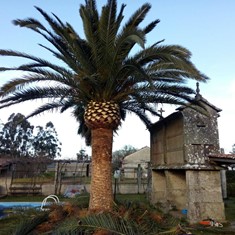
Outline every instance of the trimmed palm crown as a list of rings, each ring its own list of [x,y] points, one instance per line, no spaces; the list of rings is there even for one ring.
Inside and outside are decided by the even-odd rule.
[[[91,202],[90,206],[92,210],[110,209],[112,204],[111,169],[110,165],[111,161],[113,130],[117,129],[128,112],[134,113],[149,127],[151,123],[148,114],[160,116],[153,104],[163,103],[172,104],[182,104],[195,102],[192,96],[195,92],[184,84],[189,79],[194,79],[198,81],[204,81],[208,78],[201,73],[190,60],[191,54],[188,50],[181,46],[175,45],[162,45],[161,41],[146,47],[146,35],[154,29],[160,20],[154,21],[144,27],[139,26],[151,8],[150,4],[143,4],[123,25],[124,11],[125,6],[123,3],[117,12],[117,0],[110,0],[103,6],[100,15],[97,9],[95,0],[86,0],[84,4],[80,4],[80,15],[82,20],[85,38],[81,38],[69,23],[64,23],[54,14],[50,16],[40,8],[36,8],[49,24],[50,30],[37,20],[33,18],[12,21],[16,25],[29,28],[39,34],[52,44],[52,48],[40,44],[41,47],[49,51],[58,59],[63,62],[66,66],[57,65],[41,58],[28,54],[10,50],[0,50],[0,55],[27,58],[30,62],[17,67],[9,68],[1,67],[0,71],[17,70],[28,72],[24,76],[11,80],[1,87],[1,98],[0,103],[2,108],[31,100],[44,99],[49,101],[32,112],[29,117],[51,110],[57,110],[61,112],[71,109],[79,124],[78,133],[86,137],[88,144],[92,139],[92,177]],[[140,45],[140,50],[134,54],[132,50],[135,45]],[[106,191],[106,197],[102,194],[92,193],[100,190]],[[103,178],[95,177],[101,172],[107,176]],[[103,187],[106,182],[108,187]],[[104,168],[105,164],[110,166]]]

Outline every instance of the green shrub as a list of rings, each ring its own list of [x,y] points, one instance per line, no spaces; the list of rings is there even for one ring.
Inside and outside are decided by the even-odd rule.
[[[228,197],[235,197],[235,171],[233,170],[229,170],[226,172],[227,184],[227,193]]]

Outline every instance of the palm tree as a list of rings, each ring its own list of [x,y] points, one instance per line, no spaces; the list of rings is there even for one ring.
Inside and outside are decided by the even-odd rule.
[[[95,0],[86,0],[84,4],[80,4],[80,14],[85,35],[84,39],[80,37],[69,23],[63,23],[55,14],[49,15],[40,8],[36,7],[37,11],[43,16],[48,24],[49,29],[33,17],[23,20],[17,19],[12,22],[16,25],[28,28],[39,34],[52,44],[51,48],[41,44],[39,45],[53,54],[58,60],[62,61],[65,65],[51,63],[45,59],[17,51],[7,50],[0,50],[0,56],[14,56],[29,59],[30,62],[11,68],[0,68],[0,71],[19,70],[28,73],[22,77],[13,79],[1,87],[1,94],[0,108],[6,107],[28,101],[43,99],[48,102],[32,112],[28,117],[34,116],[46,111],[55,110],[63,112],[69,108],[79,123],[78,132],[87,138],[87,141],[91,140],[92,152],[92,174],[89,209],[93,211],[108,211],[112,209],[113,201],[111,164],[112,152],[113,134],[125,119],[127,111],[135,114],[149,127],[151,123],[148,115],[161,116],[156,110],[154,104],[162,103],[182,105],[194,102],[192,95],[194,91],[184,84],[189,79],[200,81],[206,81],[207,77],[196,68],[190,60],[191,54],[188,50],[181,46],[175,45],[162,45],[162,40],[146,47],[146,35],[154,29],[160,20],[155,20],[144,27],[139,26],[145,18],[151,7],[148,3],[142,5],[123,25],[124,11],[124,3],[117,11],[117,0],[108,0],[99,14]],[[139,51],[134,54],[133,49],[135,45],[139,46]]]

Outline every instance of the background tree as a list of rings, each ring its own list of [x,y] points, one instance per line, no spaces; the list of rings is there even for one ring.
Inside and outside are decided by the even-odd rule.
[[[54,185],[55,183],[54,193],[55,195],[60,194],[61,194],[62,178],[63,172],[66,167],[70,162],[69,160],[67,161],[65,161],[61,160],[63,161],[58,160],[57,162],[56,160],[55,171],[55,180]]]
[[[0,151],[2,154],[6,154],[16,158],[31,157],[43,157],[46,159],[53,159],[60,156],[61,148],[61,144],[59,141],[57,133],[52,122],[48,122],[45,127],[39,126],[36,128],[38,129],[36,133],[34,131],[34,126],[30,124],[30,123],[23,114],[18,113],[16,114],[14,113],[9,116],[7,123],[2,123],[0,133]]]
[[[78,152],[80,153],[75,154],[77,155],[77,161],[80,162],[89,161],[90,159],[89,155],[87,154],[85,149],[82,149]]]
[[[58,135],[52,122],[48,122],[47,124],[46,122],[45,128],[41,126],[37,126],[36,128],[36,132],[33,140],[32,143],[33,154],[32,155],[34,159],[36,159],[37,164],[36,165],[36,171],[40,173],[45,171],[49,162],[57,157],[60,157],[61,148],[60,146],[62,145],[58,138]]]
[[[77,160],[74,174],[77,175],[77,170],[78,172],[78,176],[80,173],[81,182],[82,180],[82,176],[84,176],[84,172],[86,169],[86,176],[89,176],[90,169],[90,165],[91,157],[86,153],[85,149],[81,149],[77,155]],[[80,168],[79,166],[80,164]]]
[[[235,144],[233,144],[232,147],[232,152],[231,153],[235,154]]]
[[[32,152],[31,145],[33,137],[33,132],[34,126],[31,125],[28,120],[26,120],[24,115],[23,115],[19,113],[16,114],[14,113],[9,116],[8,121],[4,124],[2,124],[0,134],[0,149],[1,153],[10,155],[13,157],[30,157]]]
[[[33,140],[32,143],[33,148],[34,152],[34,157],[38,157],[40,156],[49,159],[53,159],[61,156],[60,151],[61,153],[61,142],[59,142],[58,135],[52,122],[48,122],[45,127],[45,129],[41,126],[37,126],[37,131],[36,135]]]
[[[61,112],[72,108],[73,115],[79,122],[79,133],[91,140],[92,152],[92,172],[89,207],[90,211],[112,211],[113,203],[112,180],[112,154],[113,134],[118,128],[128,112],[136,114],[149,129],[151,122],[148,115],[161,116],[155,108],[155,104],[162,103],[184,105],[193,104],[191,108],[196,108],[199,104],[192,96],[196,92],[185,84],[189,78],[199,81],[206,81],[207,77],[200,72],[191,61],[191,53],[186,48],[176,45],[162,45],[160,41],[148,46],[146,44],[146,37],[155,27],[159,23],[157,19],[142,27],[141,25],[151,7],[149,3],[144,4],[123,24],[125,4],[117,11],[117,0],[108,0],[99,14],[95,0],[86,0],[84,4],[81,3],[79,12],[82,20],[85,38],[83,40],[71,25],[63,22],[55,14],[51,16],[36,6],[39,13],[43,16],[50,28],[49,29],[36,19],[30,18],[23,20],[17,19],[12,22],[16,25],[29,28],[51,43],[53,48],[40,44],[40,46],[50,52],[63,63],[54,64],[50,61],[25,53],[9,50],[0,50],[0,55],[24,58],[31,61],[18,67],[1,67],[0,71],[19,70],[27,73],[24,77],[11,80],[1,87],[1,95],[0,108],[6,107],[30,100],[44,99],[47,103],[32,112],[28,117],[34,116],[45,111],[57,110]],[[140,50],[134,54],[132,49],[136,46],[140,46]]]
[[[60,147],[61,143],[59,142],[58,137],[56,131],[52,122],[48,122],[45,127],[39,126],[37,127],[37,131],[35,134],[34,127],[26,118],[25,116],[19,113],[12,113],[6,123],[2,123],[0,133],[0,153],[6,157],[18,159],[12,172],[12,184],[15,178],[23,177],[30,177],[32,181],[31,183],[35,183],[38,175],[45,171],[47,166],[48,162],[56,157],[59,157],[61,149]]]

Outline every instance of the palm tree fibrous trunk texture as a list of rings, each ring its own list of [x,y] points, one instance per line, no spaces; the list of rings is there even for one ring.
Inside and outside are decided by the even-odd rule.
[[[112,129],[101,128],[97,128],[92,130],[92,167],[91,172],[92,170],[90,201],[89,207],[90,211],[111,211],[113,204],[112,181],[112,151],[113,133]]]

